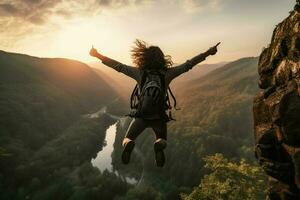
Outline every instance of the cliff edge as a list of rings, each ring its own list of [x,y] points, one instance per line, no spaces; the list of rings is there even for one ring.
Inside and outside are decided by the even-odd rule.
[[[269,47],[263,50],[260,56],[258,67],[258,71],[260,76],[259,87],[263,90],[255,97],[253,109],[254,115],[255,140],[256,144],[255,148],[255,152],[257,159],[269,178],[269,189],[267,199],[272,200],[300,199],[300,0],[297,0],[294,9],[286,19],[275,27]]]

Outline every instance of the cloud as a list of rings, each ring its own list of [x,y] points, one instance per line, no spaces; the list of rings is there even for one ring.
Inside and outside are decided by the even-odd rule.
[[[15,43],[29,35],[39,31],[45,24],[49,30],[57,25],[58,18],[68,20],[79,16],[90,17],[98,14],[105,9],[119,9],[128,6],[140,4],[146,0],[84,0],[86,1],[78,0],[1,0],[0,5],[0,45],[8,47],[11,44]]]
[[[225,0],[184,0],[183,3],[184,8],[189,12],[195,12],[200,11],[206,9],[215,10],[219,10],[221,7],[224,1]]]
[[[63,1],[61,0],[46,1],[38,0],[15,0],[13,1],[7,1],[3,3],[0,4],[0,16],[6,18],[16,18],[33,23],[34,24],[40,24],[44,23],[45,20],[48,15],[51,15],[51,9],[56,5],[61,2]]]
[[[134,4],[138,4],[144,1],[142,0],[87,0],[85,1],[77,0],[18,0],[4,0],[4,2],[0,4],[0,17],[13,17],[20,18],[26,21],[30,22],[34,24],[42,24],[46,22],[51,16],[59,16],[67,18],[71,16],[83,14],[88,15],[92,15],[99,12],[101,9],[108,8],[118,8]]]
[[[0,13],[7,14],[11,14],[9,13],[16,14],[18,13],[18,9],[14,6],[11,4],[7,4],[7,3],[5,4],[0,4],[0,11],[3,11]]]
[[[72,1],[56,0],[47,1],[41,0],[15,0],[13,1],[9,1],[5,3],[0,4],[0,16],[2,17],[13,18],[17,18],[21,19],[25,22],[30,22],[30,23],[39,25],[45,23],[48,18],[54,15],[61,14],[62,16],[66,16],[70,14],[74,8],[74,6],[71,6]],[[65,8],[62,13],[62,10],[59,9],[60,5],[64,4],[69,2],[70,6]],[[59,11],[61,12],[56,12]]]

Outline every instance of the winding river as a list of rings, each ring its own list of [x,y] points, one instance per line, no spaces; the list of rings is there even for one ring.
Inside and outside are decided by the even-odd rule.
[[[112,159],[112,155],[114,148],[114,143],[116,138],[117,130],[117,126],[119,125],[123,127],[125,123],[126,118],[117,116],[107,113],[107,107],[103,107],[98,111],[94,113],[85,115],[85,117],[92,118],[97,118],[101,115],[103,114],[107,114],[112,118],[117,120],[117,122],[107,128],[106,132],[105,139],[106,144],[101,151],[98,152],[96,158],[92,159],[91,162],[94,167],[96,167],[102,172],[105,170],[107,170],[114,173],[126,181],[127,183],[136,185],[140,183],[141,179],[139,181],[134,178],[124,176],[117,171],[113,171]],[[139,153],[139,151],[135,150],[136,153]]]
[[[106,130],[105,142],[106,140],[106,146],[104,146],[102,150],[98,152],[96,158],[91,160],[92,164],[96,167],[102,172],[106,169],[111,172],[112,172],[113,168],[112,164],[112,160],[111,155],[114,149],[114,147],[113,147],[116,136],[116,129],[117,123],[116,123],[112,125]]]

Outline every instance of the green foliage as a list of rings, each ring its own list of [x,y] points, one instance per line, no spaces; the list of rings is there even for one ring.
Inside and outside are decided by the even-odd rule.
[[[25,162],[20,165],[14,166],[17,169],[13,171],[15,175],[16,179],[12,179],[6,174],[0,175],[0,199],[24,199],[27,197],[38,200],[43,199],[111,199],[118,196],[123,196],[129,188],[128,184],[114,174],[107,171],[100,173],[99,169],[92,166],[90,161],[92,157],[95,157],[97,152],[101,150],[104,143],[105,131],[112,122],[102,116],[97,119],[82,119],[67,129],[58,137],[49,142],[36,152],[27,158],[27,162]],[[16,186],[11,185],[10,181],[15,181]]]
[[[112,199],[115,197],[124,195],[128,191],[129,186],[114,174],[107,171],[101,173],[98,169],[93,167],[90,162],[86,162],[81,165],[74,171],[64,170],[64,174],[61,174],[60,177],[51,181],[47,181],[47,186],[43,187],[37,188],[26,195],[31,197],[32,199],[37,200],[44,199],[42,200],[63,199],[81,200],[88,199],[86,200],[108,199]]]
[[[0,147],[0,157],[10,156],[12,155],[5,150],[5,149]]]
[[[205,167],[209,172],[209,174],[204,176],[199,186],[195,188],[189,195],[182,195],[183,200],[241,200],[239,199],[252,200],[263,199],[265,195],[263,190],[266,190],[265,179],[266,178],[259,166],[255,165],[249,164],[243,159],[238,163],[227,160],[229,159],[224,158],[222,154],[214,154],[216,155],[204,157],[204,161],[206,162]]]
[[[147,186],[139,186],[141,187],[136,187],[129,190],[128,191],[124,197],[120,197],[115,199],[116,200],[142,200],[140,199],[147,200],[161,200],[162,198],[159,192],[155,191],[154,188]]]

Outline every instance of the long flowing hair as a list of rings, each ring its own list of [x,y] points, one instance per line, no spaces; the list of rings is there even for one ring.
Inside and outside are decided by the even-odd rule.
[[[132,52],[131,56],[133,60],[133,63],[140,69],[161,69],[165,70],[170,67],[171,67],[173,63],[171,59],[171,56],[167,55],[164,55],[164,54],[160,48],[156,46],[149,46],[146,42],[137,39],[134,43],[136,45],[132,48],[131,52]]]

